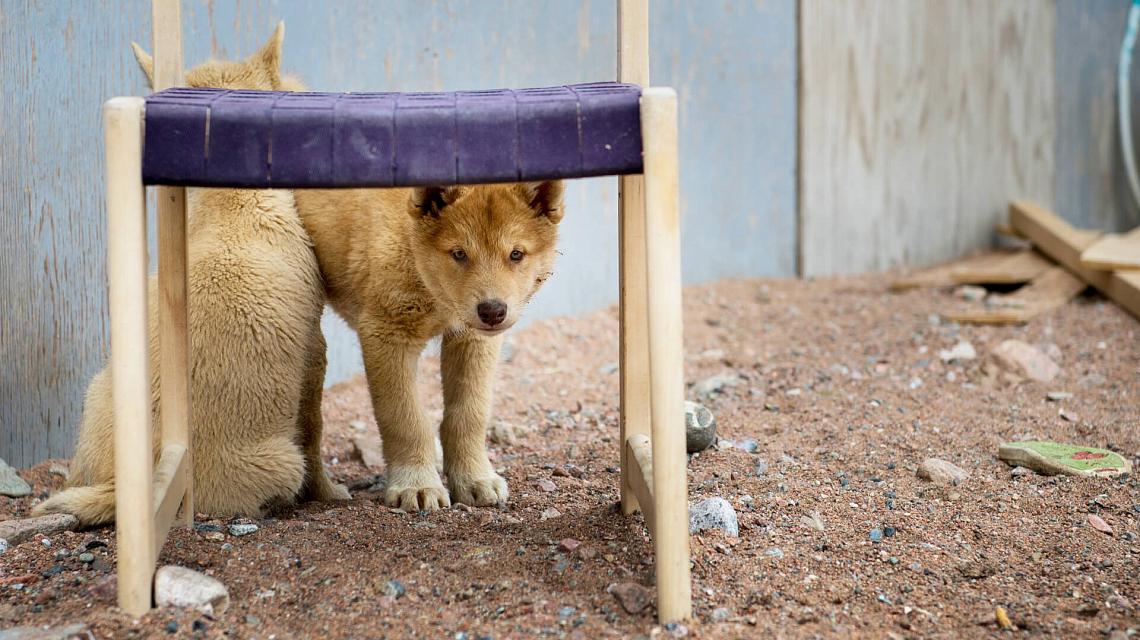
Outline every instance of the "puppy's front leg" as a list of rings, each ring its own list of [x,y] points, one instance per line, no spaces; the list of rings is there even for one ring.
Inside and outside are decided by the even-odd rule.
[[[426,416],[417,393],[416,382],[418,360],[424,345],[411,341],[400,328],[371,317],[361,317],[358,323],[365,367],[375,417],[381,433],[388,478],[385,503],[410,512],[448,507],[450,500],[436,469],[436,453],[433,429]]]
[[[486,454],[486,431],[491,412],[493,380],[501,344],[501,337],[486,337],[468,332],[460,334],[449,334],[444,336],[441,348],[441,372],[445,410],[440,434],[444,453],[444,467],[453,500],[458,503],[481,506],[493,505],[506,500],[508,493],[506,481],[495,472]]]

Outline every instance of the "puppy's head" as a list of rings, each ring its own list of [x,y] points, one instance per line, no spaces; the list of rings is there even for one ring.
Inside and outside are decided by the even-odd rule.
[[[496,335],[511,327],[519,318],[523,307],[551,274],[556,253],[557,227],[563,215],[563,181],[552,181],[501,185],[417,188],[413,190],[408,209],[413,219],[413,251],[420,276],[434,299],[468,329],[487,335]]]
[[[280,67],[285,23],[281,22],[277,26],[269,41],[256,52],[244,60],[238,62],[210,60],[187,71],[185,75],[185,85],[191,87],[203,87],[246,90],[307,91],[298,77],[281,74]],[[131,43],[137,61],[147,77],[149,86],[154,88],[154,59],[135,43]]]

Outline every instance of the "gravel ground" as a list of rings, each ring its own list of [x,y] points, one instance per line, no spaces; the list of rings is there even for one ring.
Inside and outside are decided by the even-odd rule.
[[[254,533],[235,537],[222,521],[201,516],[198,531],[173,530],[159,561],[198,569],[229,586],[231,608],[217,617],[161,608],[136,621],[115,608],[111,580],[117,550],[111,528],[63,534],[18,545],[0,555],[0,626],[86,623],[95,637],[387,638],[671,637],[927,637],[1002,634],[994,608],[1003,607],[1020,634],[1123,638],[1140,630],[1140,485],[1136,479],[1077,479],[1013,472],[995,456],[1004,440],[1044,439],[1112,449],[1140,463],[1140,323],[1109,303],[1090,295],[1016,328],[941,324],[935,314],[965,304],[943,289],[887,294],[888,275],[812,280],[735,280],[685,289],[686,380],[691,384],[721,375],[730,381],[708,395],[687,393],[715,413],[721,445],[692,457],[689,466],[690,504],[716,495],[730,501],[739,515],[740,536],[705,531],[692,537],[695,619],[672,631],[655,627],[653,607],[630,615],[606,588],[634,582],[653,589],[653,552],[640,515],[622,516],[616,506],[618,451],[617,309],[539,323],[512,335],[518,353],[499,370],[493,460],[512,488],[510,501],[501,509],[461,509],[409,515],[382,506],[381,470],[363,465],[353,444],[375,430],[364,382],[357,378],[327,391],[325,458],[335,479],[355,486],[353,502],[337,505],[306,504],[271,514]],[[988,373],[987,357],[1005,339],[1019,339],[1053,355],[1062,371],[1051,383],[1016,381]],[[33,498],[0,499],[0,519],[23,517],[36,499],[64,482],[48,461],[20,474],[33,485]],[[950,460],[972,475],[958,486],[940,486],[916,478],[915,468],[928,457]],[[439,410],[438,358],[424,357],[421,387],[430,409]],[[970,340],[979,359],[942,363],[937,352]],[[1090,525],[1089,514],[1099,515],[1115,531],[1108,535]],[[1073,394],[1060,402],[1046,400],[1050,390]]]

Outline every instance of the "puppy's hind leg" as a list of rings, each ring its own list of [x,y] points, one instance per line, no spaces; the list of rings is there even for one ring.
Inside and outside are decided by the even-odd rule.
[[[325,502],[352,499],[348,491],[343,485],[331,483],[325,471],[321,454],[321,443],[323,428],[321,409],[324,382],[327,365],[326,343],[318,327],[306,358],[306,369],[303,380],[298,417],[298,442],[304,455],[306,472],[300,496],[302,500]]]
[[[202,488],[195,494],[200,497],[198,510],[207,513],[231,516],[261,517],[264,506],[294,502],[300,493],[306,470],[305,459],[298,445],[283,434],[247,445],[237,450],[219,451],[212,459],[202,456],[195,456],[195,469],[196,485]]]

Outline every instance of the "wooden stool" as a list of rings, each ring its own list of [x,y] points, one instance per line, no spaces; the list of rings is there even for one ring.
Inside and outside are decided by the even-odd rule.
[[[625,514],[641,508],[655,545],[659,618],[662,624],[691,616],[685,436],[678,188],[677,99],[671,88],[648,88],[648,51],[647,0],[618,0],[619,82],[536,89],[417,94],[353,94],[262,92],[178,88],[183,83],[179,0],[152,0],[156,93],[147,98],[113,97],[104,107],[107,172],[108,243],[115,436],[116,513],[120,607],[136,616],[150,610],[156,559],[171,525],[193,525],[193,479],[187,307],[186,187],[295,188],[385,187],[526,181],[620,175],[621,325],[621,500]],[[157,188],[163,453],[152,475],[151,398],[149,367],[145,185]],[[290,154],[304,142],[306,152]]]

